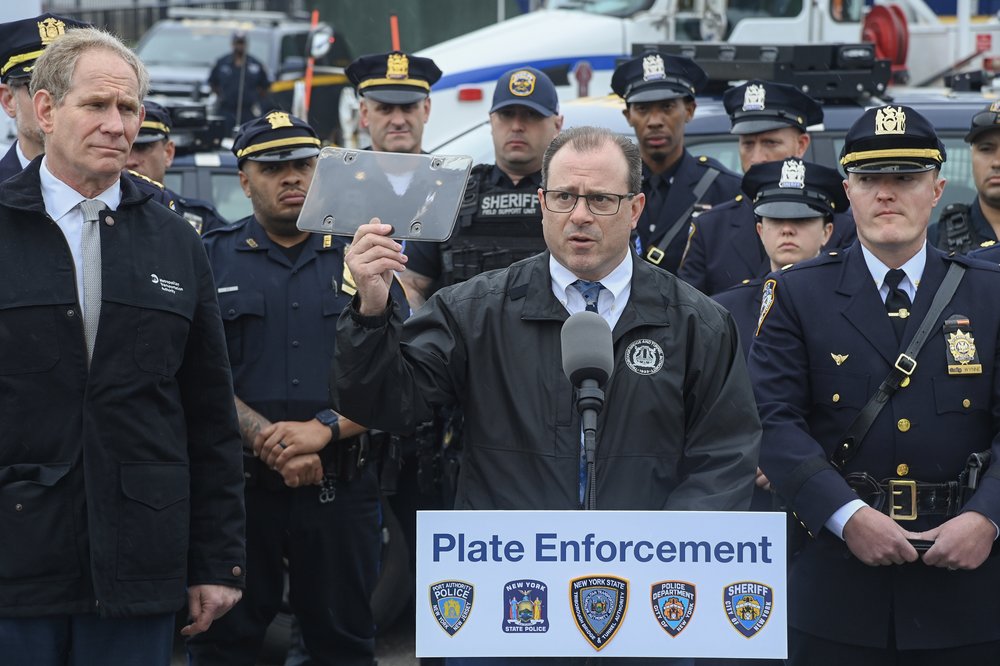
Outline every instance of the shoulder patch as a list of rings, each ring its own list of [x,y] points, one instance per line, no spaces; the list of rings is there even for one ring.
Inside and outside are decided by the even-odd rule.
[[[776,284],[776,280],[772,279],[767,279],[764,284],[762,290],[761,308],[757,327],[755,333],[755,337],[758,336],[765,319],[773,305],[775,296]]]

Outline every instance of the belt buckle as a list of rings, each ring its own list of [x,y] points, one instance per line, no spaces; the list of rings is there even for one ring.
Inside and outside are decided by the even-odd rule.
[[[905,521],[914,520],[918,518],[917,503],[917,491],[916,482],[912,480],[894,479],[890,479],[888,483],[889,487],[891,502],[889,516],[893,519],[899,521]],[[904,497],[902,504],[897,504],[897,497],[909,492],[909,507],[905,507],[907,501]]]
[[[653,245],[647,249],[646,260],[658,266],[662,261],[665,255],[665,252],[655,245]]]
[[[900,353],[894,365],[896,369],[908,376],[912,375],[917,365],[916,360],[904,353]]]

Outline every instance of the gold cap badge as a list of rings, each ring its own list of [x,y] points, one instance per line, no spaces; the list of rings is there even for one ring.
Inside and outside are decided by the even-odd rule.
[[[286,112],[274,111],[266,115],[266,120],[270,123],[271,129],[276,130],[283,127],[293,127],[293,123],[291,122],[289,114]]]
[[[877,110],[875,118],[875,135],[904,135],[906,132],[906,116],[904,111],[900,108],[890,106],[886,106]]]
[[[387,62],[386,77],[389,79],[404,80],[408,78],[408,58],[405,54],[393,53],[388,56]]]
[[[65,23],[62,21],[53,17],[49,17],[37,23],[39,34],[42,44],[46,46],[65,33]]]

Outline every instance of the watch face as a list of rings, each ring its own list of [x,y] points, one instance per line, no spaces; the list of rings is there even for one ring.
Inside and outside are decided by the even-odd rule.
[[[316,415],[316,419],[326,426],[331,427],[338,422],[339,418],[335,412],[331,408],[320,412]]]

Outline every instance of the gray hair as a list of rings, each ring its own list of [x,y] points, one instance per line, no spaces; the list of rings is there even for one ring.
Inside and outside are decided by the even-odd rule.
[[[137,95],[140,102],[146,97],[149,86],[148,72],[138,56],[113,35],[96,28],[77,28],[69,30],[50,45],[37,60],[32,73],[29,91],[33,97],[38,90],[47,90],[52,96],[55,105],[59,105],[71,89],[72,80],[79,57],[85,52],[93,50],[104,50],[118,56],[128,64],[135,73],[138,83]]]
[[[593,152],[603,148],[608,144],[616,145],[625,157],[627,165],[627,183],[629,192],[636,193],[641,192],[642,168],[641,156],[638,146],[629,138],[604,128],[589,126],[579,126],[565,130],[556,136],[550,144],[543,157],[542,170],[542,189],[547,187],[550,164],[556,153],[566,145],[570,145],[579,152]]]

